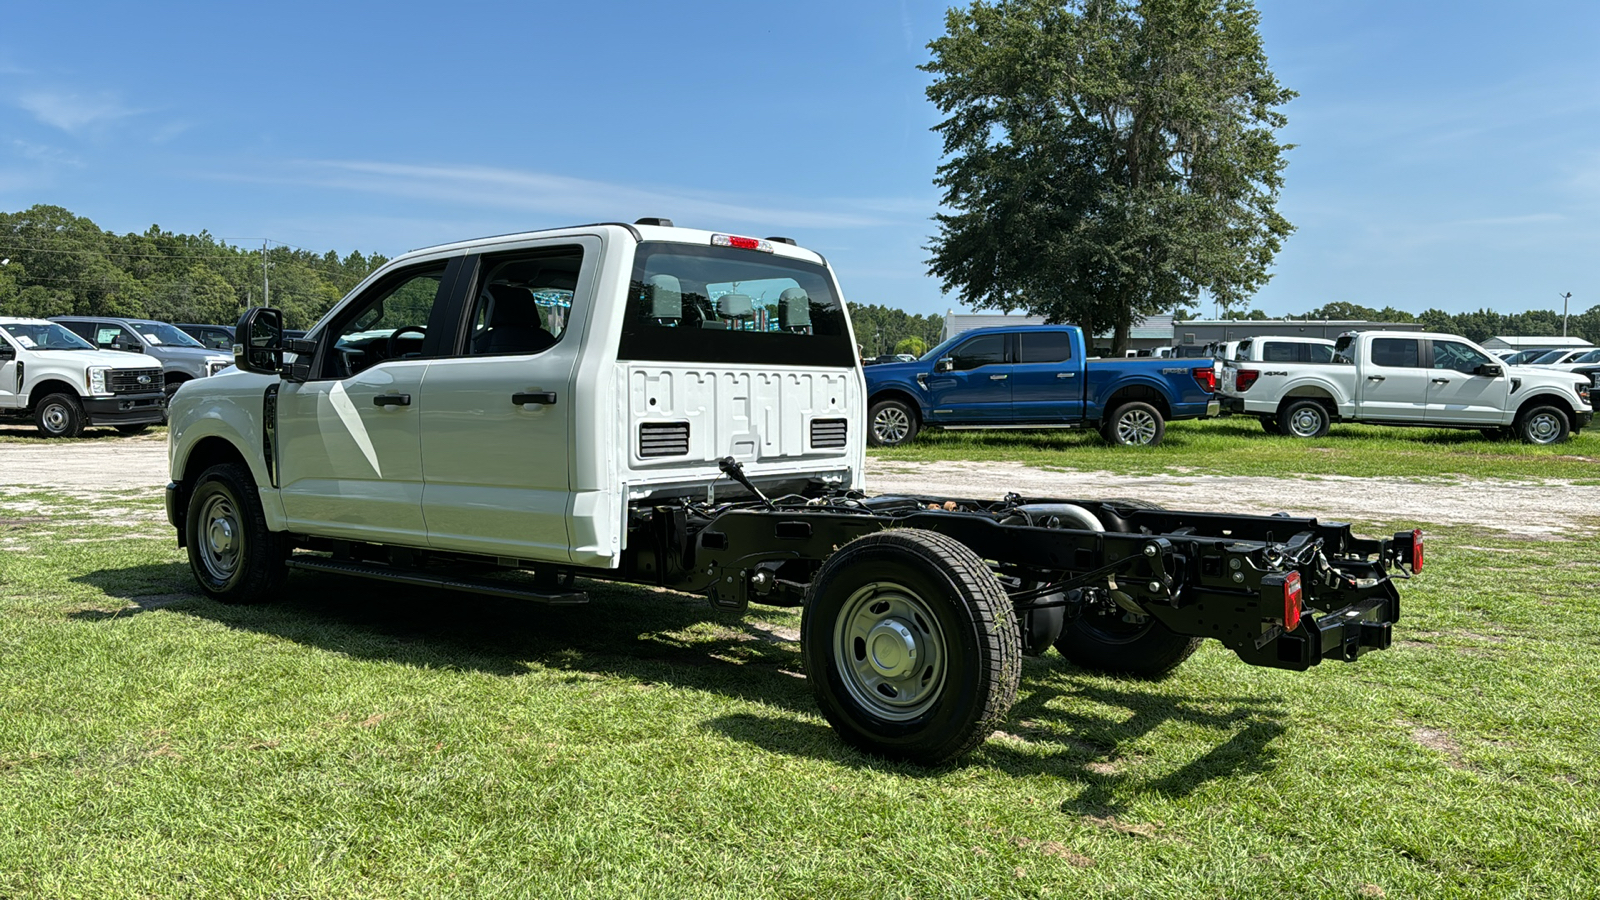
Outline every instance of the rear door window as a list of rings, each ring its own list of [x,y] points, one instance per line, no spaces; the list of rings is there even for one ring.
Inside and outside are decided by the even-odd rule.
[[[1296,352],[1297,344],[1281,341],[1271,341],[1263,343],[1262,360],[1268,362],[1298,362]]]
[[[1420,367],[1419,358],[1420,341],[1415,339],[1377,338],[1372,341],[1371,363],[1376,366],[1400,368],[1411,368]]]
[[[1052,363],[1065,361],[1072,358],[1071,335],[1067,332],[1025,332],[1019,334],[1019,363]]]

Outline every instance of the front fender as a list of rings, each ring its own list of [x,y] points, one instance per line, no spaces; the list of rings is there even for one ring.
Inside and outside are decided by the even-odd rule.
[[[268,393],[281,383],[274,377],[236,371],[192,382],[176,395],[169,413],[169,475],[174,482],[182,481],[197,448],[213,446],[212,441],[225,441],[243,458],[257,486],[269,528],[279,531],[286,527],[283,509],[266,457],[264,420]]]

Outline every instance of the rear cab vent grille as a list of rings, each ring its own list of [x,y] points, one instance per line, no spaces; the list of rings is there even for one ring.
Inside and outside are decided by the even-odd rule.
[[[842,448],[847,445],[848,420],[843,418],[836,419],[814,419],[811,423],[811,443],[813,448],[820,449],[829,449]]]
[[[689,452],[689,424],[685,422],[646,422],[639,425],[639,458],[647,458],[686,456]]]

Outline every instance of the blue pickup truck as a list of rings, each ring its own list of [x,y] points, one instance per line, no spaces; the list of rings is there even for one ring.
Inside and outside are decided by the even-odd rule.
[[[951,428],[1040,427],[1098,427],[1103,437],[1112,444],[1155,445],[1164,437],[1165,421],[1217,415],[1215,372],[1210,361],[1151,358],[1088,360],[1081,328],[1069,325],[984,328],[967,331],[941,344],[915,362],[879,364],[864,369],[869,402],[869,444],[892,447],[909,441],[927,424]]]

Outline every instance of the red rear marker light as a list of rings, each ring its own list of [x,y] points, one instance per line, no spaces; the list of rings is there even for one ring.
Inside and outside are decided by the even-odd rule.
[[[1283,585],[1283,595],[1284,605],[1283,626],[1286,631],[1294,631],[1298,626],[1302,617],[1303,601],[1301,579],[1298,571],[1289,571],[1285,577]]]
[[[1203,368],[1196,368],[1191,372],[1194,378],[1205,391],[1214,393],[1216,390],[1216,372],[1212,366],[1207,366]]]
[[[1412,531],[1412,569],[1414,573],[1419,573],[1422,571],[1424,559],[1424,538],[1422,530],[1419,528]]]
[[[1236,372],[1235,388],[1239,391],[1246,391],[1260,378],[1260,370],[1241,369]]]
[[[769,241],[755,238],[720,234],[713,234],[711,238],[711,245],[765,252],[769,253],[773,252],[773,245]]]

